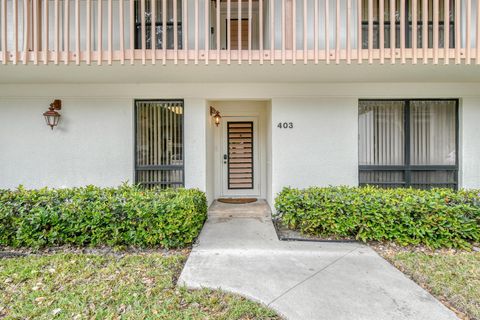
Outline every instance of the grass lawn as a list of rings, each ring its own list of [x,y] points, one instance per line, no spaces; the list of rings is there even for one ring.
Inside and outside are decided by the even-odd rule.
[[[207,290],[194,291],[176,287],[175,283],[187,256],[179,253],[168,255],[160,253],[129,254],[119,257],[112,255],[57,253],[50,255],[34,256],[0,259],[0,318],[45,319],[185,319],[280,319],[274,312],[258,304],[237,296],[217,291]]]
[[[450,252],[427,252],[403,251],[395,252],[390,251],[387,253],[383,252],[382,254],[401,270],[418,283],[427,289],[435,296],[457,311],[467,319],[480,319],[480,252],[458,252],[454,253]]]

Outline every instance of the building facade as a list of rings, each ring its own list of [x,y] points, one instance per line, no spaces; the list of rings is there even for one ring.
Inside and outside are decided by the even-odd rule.
[[[41,0],[14,1],[2,0],[0,28],[0,188],[14,188],[20,184],[28,188],[81,186],[88,184],[115,186],[125,182],[146,185],[197,187],[206,191],[209,201],[221,197],[257,197],[267,199],[271,205],[276,194],[285,186],[361,185],[468,188],[480,188],[480,38],[479,5],[477,0],[260,0],[256,1],[160,0]],[[61,100],[60,121],[51,131],[42,114],[54,99]]]

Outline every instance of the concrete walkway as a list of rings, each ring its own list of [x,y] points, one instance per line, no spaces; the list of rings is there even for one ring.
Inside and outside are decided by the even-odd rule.
[[[229,205],[214,203],[211,209],[209,218],[180,276],[179,283],[192,288],[208,287],[233,292],[263,303],[288,319],[436,319],[457,319],[453,312],[449,310],[424,290],[379,256],[368,246],[355,243],[286,242],[278,240],[265,203],[261,202],[249,205]]]

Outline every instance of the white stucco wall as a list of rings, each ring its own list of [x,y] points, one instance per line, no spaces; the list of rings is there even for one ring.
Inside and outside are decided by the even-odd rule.
[[[207,105],[204,111],[206,118],[206,193],[208,204],[212,203],[215,198],[215,167],[214,163],[215,151],[215,125],[212,117],[210,116],[209,103]]]
[[[214,129],[208,111],[208,104],[213,101],[265,101],[264,115],[265,155],[267,161],[264,168],[266,197],[273,203],[274,195],[286,185],[301,187],[312,185],[347,184],[354,185],[358,184],[357,169],[357,116],[358,98],[460,98],[460,187],[480,188],[480,129],[480,96],[477,83],[238,83],[226,83],[88,84],[0,84],[0,188],[13,188],[20,184],[33,188],[45,186],[59,187],[92,184],[103,186],[114,186],[126,181],[132,182],[134,174],[133,133],[133,100],[138,99],[184,98],[185,104],[185,178],[187,187],[195,187],[207,191],[210,201],[215,197],[213,173],[216,169],[212,159]],[[42,114],[55,97],[63,101],[62,118],[59,127],[52,131],[45,125]],[[294,129],[279,129],[276,125],[280,122],[293,122]],[[222,111],[232,114],[236,112],[233,107]]]
[[[0,96],[0,188],[14,188],[21,184],[28,188],[80,186],[90,184],[101,186],[116,186],[124,182],[132,183],[134,179],[134,159],[133,102],[135,98],[151,97],[150,93],[146,95],[118,98],[109,96],[91,98],[78,96],[90,93],[87,86],[78,86],[69,96],[51,97],[28,96],[28,89],[23,97],[6,98]],[[185,164],[185,186],[206,189],[205,112],[205,100],[196,98],[185,99],[184,109],[185,115]],[[46,125],[42,115],[54,98],[62,98],[61,122],[52,132]]]
[[[480,188],[480,98],[465,98],[461,100],[460,119],[460,172],[459,176],[460,180],[460,185],[465,188]]]
[[[348,98],[286,98],[272,100],[272,125],[273,193],[275,194],[286,186],[298,187],[338,185],[356,185],[358,181],[358,144],[357,115],[358,103],[356,99]],[[293,122],[293,129],[277,128],[278,123]]]
[[[46,125],[42,115],[47,109],[53,99],[28,97],[0,101],[0,188],[13,188],[21,184],[28,188],[78,186],[89,184],[104,186],[116,185],[133,179],[133,125],[132,121],[133,107],[130,101],[119,99],[94,99],[62,98],[63,106],[59,126],[52,131]]]
[[[184,99],[184,127],[185,169],[185,186],[187,187],[198,188],[206,192],[206,115],[205,111],[206,107],[206,103],[205,99],[195,98]]]
[[[267,155],[266,159],[267,179],[267,195],[266,199],[272,209],[274,207],[274,203],[272,186],[273,176],[273,166],[272,151],[273,147],[272,142],[273,125],[272,118],[272,102],[270,101],[267,106],[266,114],[267,136]]]

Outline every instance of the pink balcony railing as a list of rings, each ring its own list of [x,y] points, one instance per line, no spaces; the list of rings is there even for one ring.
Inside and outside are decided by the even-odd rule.
[[[415,63],[480,63],[480,0],[0,0],[0,63],[66,64],[159,63],[217,63],[318,63],[386,62]]]

